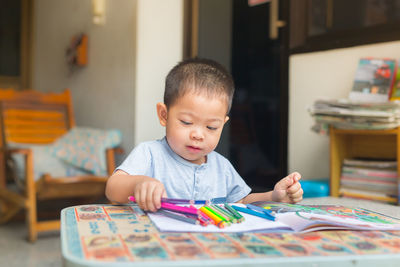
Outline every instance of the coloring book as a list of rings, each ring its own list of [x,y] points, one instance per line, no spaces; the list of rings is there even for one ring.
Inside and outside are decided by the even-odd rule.
[[[162,232],[262,232],[308,232],[320,230],[337,229],[360,230],[400,230],[400,219],[391,217],[375,212],[360,208],[353,208],[331,205],[303,205],[272,202],[256,202],[252,204],[274,212],[276,220],[272,221],[245,213],[241,213],[245,219],[242,223],[234,224],[224,228],[219,228],[214,225],[205,226],[190,224],[149,212],[148,215],[157,228]],[[239,204],[234,204],[240,206],[246,206]]]

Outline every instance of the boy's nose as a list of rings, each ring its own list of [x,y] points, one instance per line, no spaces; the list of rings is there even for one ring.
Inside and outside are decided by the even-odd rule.
[[[190,136],[192,139],[201,140],[205,137],[204,136],[201,130],[199,129],[193,129],[191,132]]]

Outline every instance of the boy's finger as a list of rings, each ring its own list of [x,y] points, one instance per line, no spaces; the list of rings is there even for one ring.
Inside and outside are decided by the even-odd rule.
[[[287,193],[292,194],[299,190],[300,188],[301,190],[301,184],[298,182],[295,183],[288,188],[287,189]]]
[[[165,193],[163,188],[161,187],[156,187],[153,193],[153,202],[156,209],[160,209],[161,207],[161,198]]]
[[[278,190],[285,190],[293,184],[293,182],[292,177],[288,176],[286,176],[286,177],[282,179],[275,185],[275,189]]]
[[[300,173],[296,172],[291,173],[289,176],[292,177],[293,181],[294,182],[298,182],[301,178],[301,177]]]
[[[140,190],[139,192],[135,194],[136,203],[137,203],[142,210],[146,210],[147,209],[145,203],[145,201],[143,199],[144,195],[140,193]]]
[[[299,196],[292,198],[293,203],[295,203],[299,202],[303,199],[302,195],[300,196]]]
[[[285,190],[294,184],[299,180],[301,179],[301,175],[297,172],[293,172],[284,178],[279,181],[276,185],[275,189],[280,190]]]
[[[301,197],[303,194],[303,189],[300,188],[300,189],[290,194],[290,197],[294,199],[295,198]]]
[[[154,204],[153,198],[154,194],[154,187],[149,187],[147,191],[146,200],[147,207],[149,211],[155,212],[157,210]]]

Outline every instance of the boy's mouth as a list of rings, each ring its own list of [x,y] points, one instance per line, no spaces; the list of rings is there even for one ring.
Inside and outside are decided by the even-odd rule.
[[[198,147],[191,146],[187,146],[188,149],[192,152],[198,152],[202,150]]]

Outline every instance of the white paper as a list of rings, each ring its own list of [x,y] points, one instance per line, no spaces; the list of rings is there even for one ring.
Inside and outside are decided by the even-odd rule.
[[[223,228],[218,228],[217,226],[213,225],[204,226],[191,224],[153,213],[148,212],[150,213],[147,214],[151,220],[156,226],[160,232],[228,232],[232,233],[237,232],[248,232],[265,230],[278,231],[283,230],[288,231],[292,231],[287,225],[277,221],[273,221],[269,220],[259,217],[248,214],[242,213],[240,214],[246,219],[240,223],[235,223],[230,225]]]

